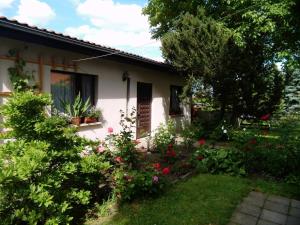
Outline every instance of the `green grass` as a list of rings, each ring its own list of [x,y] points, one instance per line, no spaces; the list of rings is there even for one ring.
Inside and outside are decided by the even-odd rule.
[[[161,196],[155,199],[149,199],[136,201],[132,203],[121,206],[117,214],[109,218],[99,218],[95,220],[91,220],[86,224],[91,225],[105,224],[106,225],[187,225],[198,225],[205,224],[224,225],[228,223],[233,211],[239,202],[252,190],[262,191],[262,192],[296,198],[300,198],[300,190],[296,187],[283,183],[279,183],[261,180],[248,179],[221,175],[205,175],[201,174],[171,187]]]

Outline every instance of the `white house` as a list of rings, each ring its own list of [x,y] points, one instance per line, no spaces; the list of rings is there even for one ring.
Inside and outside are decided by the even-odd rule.
[[[102,138],[107,135],[107,128],[112,127],[116,132],[119,128],[120,110],[130,111],[133,106],[137,109],[137,117],[136,138],[140,137],[142,133],[154,131],[160,123],[164,123],[172,117],[178,125],[190,122],[190,106],[180,103],[178,96],[184,83],[184,78],[175,72],[169,65],[132,54],[84,41],[51,31],[34,27],[1,17],[0,22],[0,103],[4,103],[12,90],[8,72],[8,68],[14,66],[15,58],[7,54],[11,49],[19,49],[21,57],[26,61],[26,70],[33,73],[41,91],[51,93],[57,105],[57,98],[68,99],[73,99],[76,93],[80,92],[85,100],[89,96],[94,105],[102,110],[103,120],[97,123],[89,124],[82,124],[79,128],[79,134],[93,139]],[[88,60],[77,60],[97,56]]]

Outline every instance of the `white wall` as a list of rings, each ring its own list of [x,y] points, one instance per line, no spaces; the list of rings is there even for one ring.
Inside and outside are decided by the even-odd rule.
[[[169,118],[170,85],[183,85],[185,80],[177,75],[127,64],[119,63],[102,59],[83,61],[78,63],[77,72],[94,75],[98,76],[97,99],[96,106],[102,110],[104,120],[102,125],[96,125],[88,127],[83,127],[79,129],[79,134],[94,139],[98,138],[102,139],[106,136],[108,127],[113,127],[115,131],[119,131],[120,109],[126,111],[126,82],[122,82],[122,74],[127,70],[131,79],[129,109],[136,107],[137,99],[137,82],[141,82],[152,83],[153,88],[152,113],[151,127],[153,132],[160,123],[165,123]],[[51,69],[74,71],[73,69],[59,68],[53,68],[49,65],[54,61],[61,64],[64,62],[71,65],[73,59],[83,58],[87,56],[61,50],[49,48],[44,46],[21,42],[4,38],[0,38],[0,56],[7,55],[8,50],[14,48],[23,49],[25,45],[28,48],[22,53],[22,57],[26,60],[37,60],[39,56],[42,56],[44,63],[49,64],[43,67],[44,76],[43,85],[43,92],[50,92],[50,81]],[[0,92],[5,92],[11,90],[11,85],[8,76],[7,69],[14,64],[12,61],[0,59]],[[184,108],[184,116],[174,118],[179,123],[185,123],[190,121],[190,110],[187,104]],[[26,68],[30,71],[36,71],[36,76],[38,72],[38,65],[29,63]]]

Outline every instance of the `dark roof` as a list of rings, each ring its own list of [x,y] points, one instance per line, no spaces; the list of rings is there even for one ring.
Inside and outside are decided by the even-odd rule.
[[[175,71],[171,65],[140,56],[135,54],[128,53],[117,49],[104,46],[100,45],[87,41],[80,40],[80,39],[45,29],[39,28],[35,26],[31,26],[25,23],[22,23],[15,20],[11,20],[5,17],[0,17],[0,36],[44,45],[51,47],[67,50],[80,53],[85,54],[89,56],[97,56],[104,55],[112,53],[117,53],[107,56],[104,58],[116,61],[126,63],[158,69],[166,71]]]

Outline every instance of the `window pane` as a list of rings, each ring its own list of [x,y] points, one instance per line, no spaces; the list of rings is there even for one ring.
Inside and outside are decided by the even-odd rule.
[[[170,100],[170,115],[174,115],[183,113],[182,112],[181,105],[180,95],[182,94],[182,87],[180,86],[171,86],[170,89],[170,95],[171,93]]]
[[[73,101],[75,97],[76,90],[75,89],[75,81],[72,76],[73,75],[68,74],[64,74],[55,72],[52,72],[51,77],[51,92],[54,104],[55,107],[60,111],[64,111],[62,105],[61,106],[61,101],[73,102]]]
[[[82,98],[84,102],[88,100],[89,97],[91,104],[94,104],[95,102],[94,96],[95,90],[95,77],[90,75],[82,75],[80,81],[81,79],[80,86],[80,91]]]

